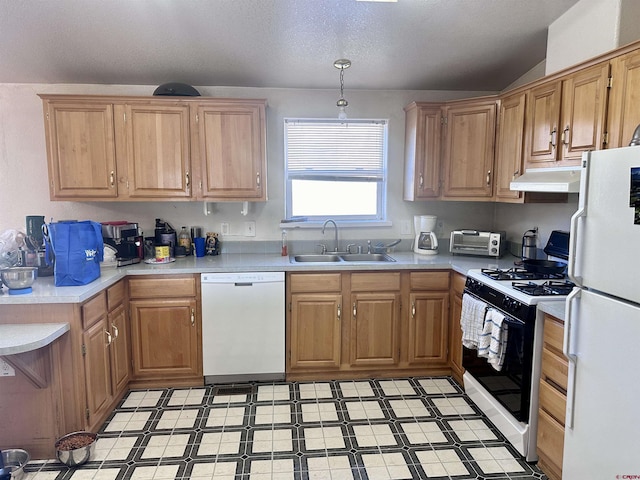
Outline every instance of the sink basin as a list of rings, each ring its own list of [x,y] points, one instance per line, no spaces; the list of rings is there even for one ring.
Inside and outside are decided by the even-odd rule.
[[[396,260],[386,254],[376,253],[369,254],[363,253],[365,254],[349,254],[341,255],[342,259],[347,262],[394,262]]]
[[[304,254],[302,255],[296,255],[292,257],[295,262],[340,262],[341,258],[337,255],[331,254]]]
[[[290,260],[294,263],[304,262],[315,263],[319,262],[323,263],[342,262],[396,262],[393,258],[385,254],[338,254],[333,253],[329,254],[305,254],[292,256]]]

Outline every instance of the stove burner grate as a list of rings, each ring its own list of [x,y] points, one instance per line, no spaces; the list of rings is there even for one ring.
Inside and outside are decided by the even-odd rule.
[[[546,274],[534,272],[530,272],[523,268],[514,267],[508,269],[486,268],[481,269],[482,274],[494,280],[537,280],[546,279],[563,280],[566,276],[562,273],[550,273]]]
[[[558,281],[550,280],[540,284],[536,284],[532,282],[525,283],[521,282],[512,282],[512,287],[517,290],[532,296],[556,295],[563,296],[568,295],[572,290],[575,284],[569,281]]]

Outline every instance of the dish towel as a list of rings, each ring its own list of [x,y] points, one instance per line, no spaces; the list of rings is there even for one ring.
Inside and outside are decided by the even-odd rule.
[[[495,309],[489,308],[485,316],[484,326],[478,342],[478,356],[487,358],[488,363],[496,370],[501,371],[506,352],[508,332],[508,325],[505,321],[505,316]]]
[[[483,329],[485,314],[488,306],[487,303],[477,299],[466,292],[463,296],[460,323],[462,331],[462,340],[463,346],[473,349],[477,348],[479,339]]]

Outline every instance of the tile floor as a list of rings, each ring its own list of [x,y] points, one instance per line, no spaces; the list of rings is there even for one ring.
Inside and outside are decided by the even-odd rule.
[[[249,393],[227,386],[211,386],[187,389],[162,389],[129,392],[101,429],[92,460],[81,467],[69,469],[55,461],[30,463],[27,468],[26,480],[208,479],[213,480],[378,480],[415,479],[546,479],[536,467],[525,462],[449,376],[354,381],[288,382],[250,384]]]

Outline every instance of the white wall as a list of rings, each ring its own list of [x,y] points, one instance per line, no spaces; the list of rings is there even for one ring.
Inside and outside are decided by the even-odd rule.
[[[233,236],[221,239],[237,241],[276,240],[280,238],[279,222],[284,216],[283,157],[283,117],[332,117],[336,115],[336,90],[270,89],[219,87],[197,87],[203,96],[267,98],[268,202],[251,204],[247,217],[240,215],[241,205],[237,203],[212,204],[212,216],[203,215],[203,202],[50,202],[49,195],[42,104],[38,93],[116,94],[121,95],[151,95],[155,87],[143,86],[0,84],[0,233],[10,228],[24,229],[26,215],[45,215],[46,219],[91,219],[97,221],[125,220],[138,222],[146,235],[152,235],[155,217],[163,218],[177,228],[183,225],[204,227],[206,231],[220,231],[220,222],[231,223],[231,234],[242,233],[244,220],[256,221],[256,238]],[[494,205],[489,203],[443,202],[403,202],[402,197],[404,142],[404,106],[414,100],[435,101],[480,95],[488,92],[411,91],[351,91],[347,89],[345,95],[349,102],[348,113],[352,118],[389,118],[389,169],[388,214],[393,223],[392,227],[346,230],[340,233],[342,238],[411,238],[412,235],[400,235],[400,220],[412,221],[414,214],[436,214],[444,223],[442,232],[446,237],[451,229],[463,227],[492,228]],[[318,230],[294,230],[289,233],[290,240],[320,239]]]
[[[621,0],[581,0],[549,26],[548,32],[546,66],[546,74],[550,74],[616,48],[620,45],[619,41],[619,31],[621,7]]]

